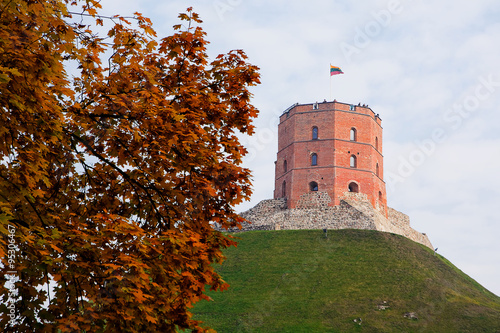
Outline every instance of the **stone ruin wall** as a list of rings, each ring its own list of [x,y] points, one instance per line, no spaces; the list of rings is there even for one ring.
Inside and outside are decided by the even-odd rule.
[[[286,198],[263,200],[254,207],[239,215],[252,223],[242,223],[242,229],[234,228],[230,229],[231,232],[254,230],[328,229],[362,229],[383,231],[401,235],[433,249],[432,245],[426,235],[411,228],[409,216],[388,207],[388,219],[381,212],[373,208],[365,194],[359,193],[345,193],[341,199],[340,205],[332,207],[327,204],[332,201],[326,192],[315,192],[302,195],[295,209],[287,209]]]

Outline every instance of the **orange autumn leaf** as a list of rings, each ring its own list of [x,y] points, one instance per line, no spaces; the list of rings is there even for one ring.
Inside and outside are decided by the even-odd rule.
[[[170,36],[158,38],[150,20],[136,12],[134,18],[102,15],[98,0],[16,1],[4,2],[0,15],[0,231],[0,252],[3,270],[0,295],[8,295],[5,273],[10,269],[7,255],[10,238],[16,245],[13,266],[20,280],[15,285],[19,298],[13,301],[19,320],[12,326],[7,315],[0,318],[0,331],[5,332],[53,331],[58,332],[174,332],[178,329],[212,331],[191,318],[190,307],[205,296],[205,289],[223,290],[228,287],[211,265],[223,261],[222,249],[237,244],[233,239],[211,228],[214,221],[226,228],[242,221],[232,208],[251,194],[249,170],[240,166],[245,151],[234,132],[253,133],[252,119],[259,113],[251,103],[250,87],[259,83],[258,68],[248,63],[244,51],[236,50],[209,60],[206,51],[207,40],[198,15],[190,8],[179,16],[181,24],[175,26]],[[3,302],[0,311],[9,313]]]

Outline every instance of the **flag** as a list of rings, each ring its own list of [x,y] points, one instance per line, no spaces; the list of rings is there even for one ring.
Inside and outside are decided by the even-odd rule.
[[[344,74],[340,68],[338,67],[337,67],[330,65],[330,76],[341,74]]]

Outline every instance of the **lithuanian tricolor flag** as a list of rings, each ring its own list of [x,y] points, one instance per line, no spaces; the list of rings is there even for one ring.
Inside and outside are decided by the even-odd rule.
[[[330,65],[330,76],[341,74],[344,74],[340,68],[338,67],[337,67]]]

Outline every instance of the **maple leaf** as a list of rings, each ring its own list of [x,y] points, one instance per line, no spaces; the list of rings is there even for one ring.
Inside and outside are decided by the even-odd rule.
[[[10,268],[7,252],[14,249],[19,298],[13,301],[19,321],[11,327],[8,315],[0,318],[0,330],[7,332],[56,331],[65,332],[173,332],[177,329],[203,330],[188,309],[203,297],[205,286],[217,291],[228,287],[211,265],[223,261],[222,249],[236,245],[235,241],[212,228],[211,221],[224,227],[237,226],[241,220],[232,207],[250,195],[250,172],[240,165],[245,151],[234,132],[252,133],[252,121],[258,111],[250,102],[249,87],[259,83],[258,68],[246,62],[246,54],[235,50],[210,61],[206,52],[206,33],[200,28],[201,18],[190,8],[180,15],[181,24],[175,26],[173,35],[158,40],[151,21],[137,12],[133,19],[120,16],[102,16],[99,0],[41,1],[16,0],[3,4],[0,19],[0,231],[0,253],[4,275]],[[0,294],[5,298],[9,291],[0,283]],[[107,33],[98,35],[106,25],[110,27]],[[68,76],[69,67],[77,69]]]

